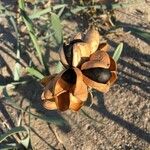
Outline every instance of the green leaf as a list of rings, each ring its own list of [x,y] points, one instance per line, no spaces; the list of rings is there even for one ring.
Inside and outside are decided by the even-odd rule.
[[[26,137],[24,139],[20,140],[20,144],[22,144],[27,150],[29,148],[30,140],[30,136],[29,131],[30,130],[26,129],[28,133]]]
[[[62,44],[63,38],[62,29],[61,22],[58,15],[54,13],[51,12],[51,16],[50,20],[51,24],[51,28],[54,32],[54,37],[58,45]]]
[[[26,26],[31,39],[34,46],[36,50],[38,58],[39,58],[41,64],[44,65],[45,69],[46,67],[43,60],[42,49],[38,42],[38,40],[34,32],[33,24],[31,20],[28,16],[25,11],[25,7],[24,0],[19,0],[19,7],[21,14],[21,16]]]
[[[113,55],[113,59],[117,62],[120,57],[121,54],[123,49],[123,43],[120,43],[117,47]]]
[[[79,12],[87,8],[84,6],[77,6],[77,7],[70,10],[73,14],[77,14]]]
[[[49,6],[48,8],[41,10],[36,11],[36,12],[29,16],[31,20],[32,19],[35,19],[40,17],[41,16],[51,12],[51,8]]]
[[[11,143],[7,144],[3,146],[0,147],[0,150],[16,150],[18,147],[16,143]]]
[[[51,8],[51,7],[46,8],[42,10],[38,10],[29,16],[30,19],[35,19],[40,17],[44,15],[50,13],[53,8],[53,10],[61,9],[60,11],[63,11],[64,9],[67,5],[65,4],[56,5]],[[62,10],[63,9],[63,10]]]
[[[65,8],[66,7],[62,7],[59,11],[58,14],[59,18],[61,16]]]
[[[64,68],[63,64],[59,61],[57,62],[56,63],[55,69],[56,67],[55,72],[56,74],[60,73]]]
[[[131,32],[132,33],[139,36],[140,37],[150,42],[150,32],[141,30],[141,29],[131,27],[129,28]]]
[[[62,8],[67,6],[67,4],[58,4],[54,6],[53,5],[53,10],[61,9]]]
[[[17,62],[16,61],[13,73],[14,79],[14,81],[19,81],[20,77],[20,72],[21,68],[20,70],[21,67],[19,63]],[[17,59],[20,59],[20,52],[18,48],[17,53]]]
[[[30,138],[29,133],[26,138],[20,141],[20,142],[27,150],[29,148],[30,142]]]
[[[14,134],[21,132],[28,131],[24,128],[26,127],[19,126],[21,127],[15,127],[8,131],[6,131],[8,132],[1,135],[0,136],[0,142],[4,141],[6,138]]]
[[[44,75],[43,75],[37,70],[32,67],[27,67],[26,69],[29,74],[38,78],[39,79],[45,78],[44,77]]]

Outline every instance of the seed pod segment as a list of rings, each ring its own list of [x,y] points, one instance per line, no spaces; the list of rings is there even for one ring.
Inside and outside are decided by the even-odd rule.
[[[90,48],[90,52],[91,54],[95,52],[98,48],[99,44],[101,38],[99,32],[94,28],[96,27],[92,27],[91,29],[90,27],[90,31],[89,29],[85,36],[84,41],[88,44]]]

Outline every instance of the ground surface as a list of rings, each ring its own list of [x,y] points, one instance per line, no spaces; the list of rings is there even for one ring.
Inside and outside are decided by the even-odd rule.
[[[149,71],[150,67],[150,46],[148,42],[143,40],[138,37],[133,35],[129,32],[126,32],[130,26],[141,27],[146,29],[150,29],[150,22],[149,18],[150,14],[150,6],[144,2],[142,3],[133,5],[127,8],[115,12],[117,19],[117,21],[124,25],[124,31],[118,31],[117,34],[109,34],[103,38],[106,39],[113,49],[121,40],[124,44],[124,48],[122,56],[118,63],[118,80],[108,93],[104,94],[93,92],[94,96],[94,104],[90,109],[87,103],[80,112],[74,113],[69,110],[63,113],[55,111],[45,111],[40,104],[40,95],[42,92],[42,87],[32,78],[27,78],[29,82],[24,85],[19,85],[16,90],[16,94],[15,99],[18,101],[24,100],[24,105],[26,105],[26,101],[31,101],[33,107],[33,111],[41,112],[50,117],[57,117],[67,123],[61,126],[47,123],[38,119],[32,118],[30,126],[32,127],[31,140],[33,148],[37,150],[41,149],[44,150],[50,149],[85,150],[120,150],[146,150],[150,149],[150,93],[150,75]],[[14,55],[13,51],[15,48],[16,40],[11,28],[8,24],[5,18],[0,18],[0,67],[1,71],[0,80],[4,82],[4,78],[11,76],[11,71],[15,62],[8,54]],[[10,118],[6,111],[11,111],[13,117],[16,115],[15,109],[11,108],[4,103],[5,99],[0,100],[1,115],[10,123],[12,119],[12,127],[16,119]],[[78,22],[71,19],[63,22],[65,34],[68,32],[71,36],[78,28]],[[84,112],[86,112],[92,119],[87,117]]]

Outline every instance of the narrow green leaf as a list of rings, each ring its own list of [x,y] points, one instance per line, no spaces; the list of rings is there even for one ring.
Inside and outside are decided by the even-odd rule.
[[[51,7],[49,7],[42,10],[39,10],[35,12],[29,16],[30,19],[35,19],[38,18],[44,15],[50,13],[53,8],[53,10],[61,9],[60,11],[63,11],[64,9],[67,5],[65,4],[56,5],[51,8]],[[63,9],[63,10],[62,9]]]
[[[141,30],[141,29],[131,27],[129,28],[131,32],[132,33],[150,42],[150,32]]]
[[[51,28],[54,32],[54,37],[58,45],[60,45],[62,43],[63,39],[62,29],[61,22],[58,15],[54,13],[51,12],[51,19],[50,17],[51,24]]]
[[[79,6],[75,8],[70,9],[72,10],[69,10],[74,14],[76,14],[81,11],[87,8],[88,7],[83,6]]]
[[[43,61],[42,50],[41,46],[38,44],[38,40],[34,32],[34,30],[33,25],[31,20],[28,16],[25,11],[25,7],[24,0],[19,0],[19,7],[21,14],[21,15],[26,26],[28,31],[33,44],[35,48],[39,59],[42,65],[44,65],[44,66],[46,70],[46,67]]]
[[[45,76],[43,75],[37,70],[32,67],[27,67],[26,69],[29,74],[38,78],[39,79],[41,79]]]
[[[30,138],[29,134],[30,136],[29,131],[30,130],[26,129],[28,133],[26,137],[24,139],[20,140],[20,144],[22,144],[27,150],[29,147],[30,142]]]
[[[29,19],[34,19],[39,18],[39,17],[51,12],[51,7],[48,7],[48,8],[41,10],[36,11],[36,12],[29,16],[31,18]]]
[[[4,141],[6,138],[14,134],[21,132],[27,131],[24,127],[20,126],[21,127],[15,127],[8,131],[8,132],[1,135],[0,136],[0,142]]]
[[[13,73],[14,79],[14,81],[19,81],[20,77],[20,72],[21,68],[20,70],[21,67],[19,63],[17,62],[16,62]],[[17,53],[17,59],[20,59],[20,50],[18,48]]]
[[[57,63],[56,61],[56,66],[55,73],[57,74],[61,72],[64,68],[63,64],[59,61]]]
[[[0,150],[16,150],[18,147],[16,143],[9,143],[11,144],[7,144],[0,147]]]
[[[58,15],[60,17],[64,11],[65,7],[63,7],[59,10]]]
[[[20,142],[27,150],[29,148],[30,140],[29,134],[28,133],[27,137],[20,141]]]
[[[113,59],[117,62],[120,57],[121,54],[123,49],[123,43],[120,43],[117,47],[113,55]]]
[[[60,9],[67,6],[67,4],[58,4],[52,7],[54,11],[55,10]]]

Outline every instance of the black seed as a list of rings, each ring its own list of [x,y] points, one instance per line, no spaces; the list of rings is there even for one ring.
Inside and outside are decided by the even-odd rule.
[[[65,57],[67,61],[67,62],[71,67],[72,65],[73,51],[73,45],[69,44],[70,45],[65,45],[63,46]]]
[[[76,43],[82,42],[84,41],[80,39],[76,39],[72,41],[70,41],[70,45],[71,43],[72,45]]]
[[[76,83],[76,74],[73,69],[69,68],[71,69],[69,69],[63,73],[65,74],[62,75],[62,79],[66,81],[67,83],[74,84]]]
[[[65,45],[65,43],[63,46],[65,57],[69,65],[72,66],[73,50],[73,44],[80,42],[84,42],[82,40],[78,39],[71,41],[69,45]]]
[[[109,69],[101,68],[96,67],[98,68],[94,68],[83,70],[82,73],[86,76],[95,81],[100,83],[104,83],[104,84],[109,80],[111,76],[111,71],[110,73]]]

